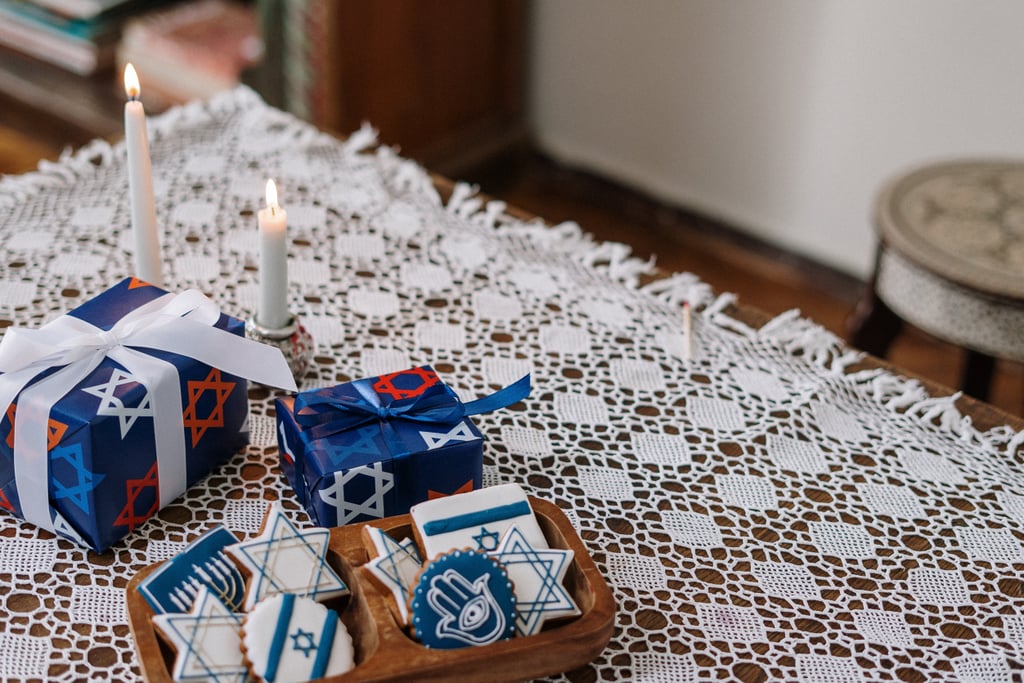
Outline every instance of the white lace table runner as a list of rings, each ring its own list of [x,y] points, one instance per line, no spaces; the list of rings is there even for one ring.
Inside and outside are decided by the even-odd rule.
[[[931,399],[917,383],[880,371],[844,372],[858,357],[822,328],[789,313],[755,331],[722,314],[729,296],[715,297],[699,279],[681,274],[638,287],[643,265],[618,244],[596,244],[575,225],[521,224],[462,185],[443,203],[425,171],[377,144],[366,128],[341,143],[266,105],[244,87],[205,104],[177,109],[151,122],[152,152],[168,286],[200,288],[235,316],[248,317],[256,304],[256,218],[266,177],[275,177],[290,221],[290,303],[316,339],[317,350],[307,389],[430,362],[468,400],[532,372],[535,386],[522,411],[506,410],[476,418],[485,436],[485,485],[513,481],[558,504],[570,517],[615,593],[619,609],[613,641],[592,664],[569,675],[582,680],[1009,681],[1024,668],[1024,437],[1005,427],[979,433],[947,398]],[[281,497],[297,519],[303,519],[278,471],[269,397],[252,395],[252,446],[113,549],[100,556],[43,536],[6,513],[0,516],[0,679],[131,680],[141,677],[125,612],[124,586],[138,568],[174,556],[187,541],[218,522],[246,535],[257,531],[268,499]],[[131,246],[123,147],[98,142],[39,172],[0,180],[0,325],[37,326],[101,291],[130,272]],[[680,302],[697,303],[695,359],[684,361]]]

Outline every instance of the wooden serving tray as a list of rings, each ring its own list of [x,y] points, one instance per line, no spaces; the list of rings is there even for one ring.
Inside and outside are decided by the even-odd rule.
[[[611,591],[567,518],[555,504],[531,496],[530,503],[551,548],[574,550],[574,560],[564,580],[582,615],[571,620],[548,624],[538,635],[513,638],[485,646],[448,650],[426,648],[408,636],[393,618],[386,595],[377,589],[360,568],[369,558],[361,527],[372,524],[399,539],[412,537],[412,523],[409,514],[331,529],[328,561],[351,589],[351,595],[324,602],[329,607],[337,610],[353,638],[357,665],[345,674],[327,679],[334,682],[433,681],[451,680],[497,683],[526,680],[575,669],[593,660],[607,645],[614,627],[615,604]],[[160,562],[140,570],[130,581],[126,590],[128,617],[145,678],[152,683],[171,683],[174,654],[156,633],[152,623],[153,611],[137,589],[138,583],[158,567]]]

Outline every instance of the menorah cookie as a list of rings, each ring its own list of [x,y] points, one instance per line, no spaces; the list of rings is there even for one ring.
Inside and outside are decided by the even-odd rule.
[[[533,548],[546,548],[548,544],[531,508],[525,492],[518,484],[506,484],[426,501],[412,507],[410,511],[415,531],[423,551],[423,559],[431,559],[450,550],[466,548],[487,552],[497,549],[501,538],[514,524]]]
[[[327,529],[319,528],[300,530],[290,522],[279,504],[273,504],[269,508],[259,535],[250,540],[224,548],[243,568],[249,576],[243,608],[247,612],[257,603],[267,597],[283,593],[290,593],[305,596],[318,600],[347,595],[350,590],[328,563],[327,556],[330,533]]]
[[[425,565],[418,579],[410,601],[411,622],[414,636],[427,648],[450,649],[491,644],[515,635],[516,601],[512,585],[504,568],[492,558],[482,553],[469,550],[456,550],[440,556]]]
[[[354,648],[352,638],[336,613],[308,597],[285,593],[271,596],[261,601],[246,615],[242,624],[242,643],[245,659],[252,674],[261,680],[288,683],[304,681],[342,674],[354,667]]]
[[[224,525],[218,525],[188,544],[183,551],[163,564],[138,585],[138,590],[157,614],[189,611],[200,589],[205,586],[233,611],[241,609],[245,588],[245,578],[229,557],[223,552],[226,547],[237,543],[238,539]]]

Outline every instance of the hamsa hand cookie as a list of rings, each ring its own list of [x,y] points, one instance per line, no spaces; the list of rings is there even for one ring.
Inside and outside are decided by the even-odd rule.
[[[438,557],[423,567],[410,601],[411,622],[415,637],[428,648],[449,649],[485,645],[509,638],[515,634],[516,602],[512,585],[504,568],[491,557],[474,551],[456,550]]]

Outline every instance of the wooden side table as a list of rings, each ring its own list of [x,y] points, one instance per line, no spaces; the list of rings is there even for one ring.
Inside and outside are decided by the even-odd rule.
[[[879,238],[875,270],[867,293],[848,321],[848,342],[882,358],[906,321],[943,341],[965,348],[966,356],[960,387],[969,395],[986,399],[996,358],[1024,362],[1024,162],[1000,161],[960,161],[925,166],[895,179],[881,190],[875,208],[875,227]]]

